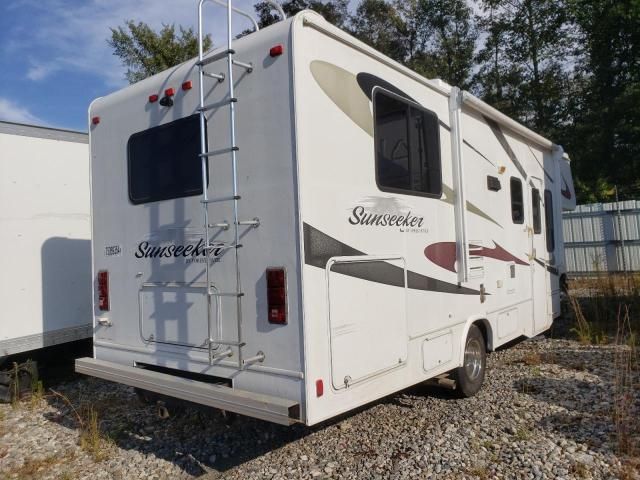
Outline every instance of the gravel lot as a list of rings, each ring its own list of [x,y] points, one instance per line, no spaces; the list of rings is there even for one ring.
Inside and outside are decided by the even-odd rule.
[[[20,406],[0,405],[0,478],[35,478],[58,479],[87,478],[122,479],[226,478],[233,479],[343,478],[348,479],[415,478],[461,479],[618,478],[640,479],[640,474],[628,467],[628,460],[618,457],[612,420],[613,346],[582,346],[573,341],[538,338],[489,356],[486,386],[474,399],[458,400],[442,390],[421,386],[403,392],[313,429],[300,426],[286,428],[243,417],[230,424],[217,412],[186,410],[164,421],[158,418],[153,407],[139,403],[131,389],[93,379],[76,378],[55,388],[69,397],[74,405],[91,402],[100,413],[101,429],[111,438],[101,446],[105,459],[97,461],[80,447],[78,421],[68,405],[58,397],[48,396],[38,406],[24,401]]]

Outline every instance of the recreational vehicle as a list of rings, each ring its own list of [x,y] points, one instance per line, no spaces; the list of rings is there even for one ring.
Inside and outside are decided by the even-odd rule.
[[[0,122],[0,250],[2,254],[2,266],[0,274],[0,303],[2,310],[0,317],[0,360],[12,355],[91,337],[92,333],[89,163],[88,137],[85,133],[6,122]]]
[[[231,15],[239,12],[227,6],[228,43],[180,65],[93,102],[89,109],[92,176],[94,315],[94,357],[77,360],[76,371],[152,392],[284,424],[316,423],[428,379],[446,382],[466,397],[477,393],[484,379],[486,353],[519,337],[532,337],[548,329],[559,312],[560,278],[565,268],[562,245],[561,210],[574,208],[574,193],[568,158],[561,147],[520,125],[473,96],[443,82],[423,78],[308,11],[237,39],[232,39]],[[199,24],[201,46],[204,3],[200,0]],[[206,13],[213,16],[216,5],[208,5]]]

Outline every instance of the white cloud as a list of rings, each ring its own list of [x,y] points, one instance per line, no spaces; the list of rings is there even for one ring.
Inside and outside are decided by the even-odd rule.
[[[60,68],[55,64],[32,64],[28,71],[26,75],[29,80],[35,81],[39,81],[43,80],[51,74],[58,70]]]
[[[0,120],[10,121],[18,123],[22,123],[42,125],[46,123],[45,122],[33,114],[26,108],[8,99],[0,97]]]
[[[197,25],[197,0],[191,0],[109,0],[89,0],[82,2],[71,0],[48,0],[44,2],[34,2],[30,0],[21,0],[22,5],[33,11],[33,27],[28,36],[21,31],[22,47],[32,61],[26,74],[28,78],[35,81],[42,80],[55,71],[76,71],[93,74],[102,78],[105,85],[111,88],[119,88],[125,85],[124,75],[125,69],[107,44],[111,27],[122,26],[125,20],[144,21],[154,28],[159,28],[163,24],[175,24],[187,27]],[[214,42],[221,43],[226,36],[225,10],[208,2],[205,8],[205,27],[213,34]],[[234,17],[234,30],[241,31],[248,26],[246,18]],[[253,12],[253,0],[237,0],[237,7]]]

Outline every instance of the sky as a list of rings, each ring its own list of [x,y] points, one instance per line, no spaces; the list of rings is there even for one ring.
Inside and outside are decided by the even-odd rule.
[[[111,27],[121,26],[127,19],[145,22],[157,29],[163,24],[195,26],[197,22],[197,0],[0,0],[0,120],[82,131],[87,131],[87,110],[91,100],[127,86],[124,76],[126,70],[107,44]],[[205,22],[216,44],[225,37],[224,8],[207,4]],[[253,0],[234,0],[234,6],[252,11]],[[241,31],[248,26],[248,20],[237,17],[233,30]]]

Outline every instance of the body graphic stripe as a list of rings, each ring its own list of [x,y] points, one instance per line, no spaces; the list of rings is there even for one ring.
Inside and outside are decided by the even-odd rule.
[[[366,254],[324,233],[304,222],[303,228],[304,234],[304,250],[305,264],[320,268],[325,269],[330,258],[340,256],[362,256]],[[397,287],[404,287],[404,269],[386,262],[364,262],[360,263],[337,264],[332,267],[332,271],[356,278]],[[407,286],[411,289],[453,294],[480,295],[479,291],[446,282],[411,271],[407,271]]]
[[[496,137],[498,141],[505,151],[510,159],[512,161],[522,177],[526,179],[527,175],[525,171],[512,148],[511,147],[499,124],[492,119],[485,116],[483,117],[489,126]]]

